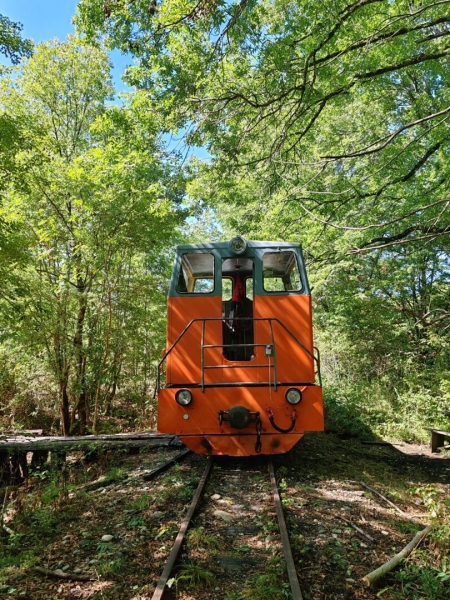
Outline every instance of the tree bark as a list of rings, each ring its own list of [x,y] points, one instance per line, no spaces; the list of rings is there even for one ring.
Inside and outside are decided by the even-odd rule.
[[[65,376],[60,378],[59,382],[60,394],[60,406],[61,422],[63,435],[69,435],[70,431],[70,412],[69,399],[67,391],[67,376]]]
[[[109,346],[112,327],[112,321],[113,313],[112,309],[111,292],[111,288],[108,291],[108,306],[109,310],[108,323],[108,328],[106,334],[105,348],[100,369],[95,397],[94,415],[93,424],[93,428],[94,434],[98,434],[99,405],[100,403],[100,398],[102,382],[102,376],[106,369],[106,362],[108,358],[109,350]]]
[[[78,281],[79,301],[79,305],[78,309],[76,330],[73,342],[76,359],[77,369],[77,386],[79,390],[78,400],[72,416],[72,427],[78,414],[78,418],[79,432],[82,436],[85,433],[87,421],[86,400],[85,362],[83,355],[83,341],[84,323],[87,307],[84,282]]]

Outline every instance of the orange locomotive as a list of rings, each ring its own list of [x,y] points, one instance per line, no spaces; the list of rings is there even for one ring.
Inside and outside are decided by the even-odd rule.
[[[239,235],[228,242],[178,246],[168,299],[168,322],[167,345],[158,367],[157,387],[158,399],[158,432],[176,434],[187,447],[198,453],[237,456],[284,453],[303,437],[304,431],[322,431],[324,427],[319,355],[313,344],[310,292],[300,245],[295,243],[249,242]]]

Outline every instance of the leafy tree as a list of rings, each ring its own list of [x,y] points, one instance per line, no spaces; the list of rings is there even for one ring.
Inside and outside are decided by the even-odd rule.
[[[15,168],[10,171],[3,209],[4,219],[11,224],[17,222],[27,234],[29,259],[26,264],[10,265],[10,274],[2,291],[3,320],[12,324],[9,335],[19,337],[28,350],[46,358],[59,390],[59,406],[63,432],[84,431],[88,424],[97,429],[101,412],[110,406],[119,385],[130,377],[130,356],[136,353],[142,337],[151,336],[160,322],[144,323],[151,313],[147,305],[162,304],[161,266],[150,261],[167,246],[184,215],[179,206],[183,181],[172,183],[173,164],[164,155],[157,136],[159,126],[155,112],[147,99],[138,94],[118,107],[107,103],[112,97],[109,60],[103,50],[81,45],[73,37],[66,43],[51,42],[40,45],[32,58],[19,69],[16,75],[0,82],[0,105],[5,115],[14,117],[19,128],[20,150],[14,156]],[[148,354],[132,367],[147,370],[155,355],[151,342],[147,341]],[[136,321],[141,322],[140,339],[136,332]],[[135,295],[146,299],[136,303]]]
[[[14,22],[4,15],[0,15],[0,53],[4,55],[11,60],[12,64],[17,64],[21,58],[30,56],[33,49],[33,45],[32,40],[21,38],[22,24]]]
[[[13,64],[17,64],[21,58],[29,57],[33,49],[33,41],[21,38],[22,24],[13,22],[4,15],[0,15],[0,53],[7,57]],[[2,133],[0,139],[0,207],[1,205],[1,191],[4,183],[13,167],[14,161],[12,157],[17,149],[17,132],[15,118],[9,115],[0,114],[0,128]],[[6,226],[0,212],[0,275],[2,279],[7,263],[18,259],[22,253],[21,248],[22,244],[20,239],[15,239],[18,234],[17,229],[11,222]],[[2,67],[0,65],[0,74]]]
[[[449,234],[446,191],[448,140],[446,123],[449,113],[447,72],[449,21],[446,2],[389,2],[385,0],[310,2],[287,0],[239,0],[227,2],[164,0],[154,5],[146,0],[127,3],[81,0],[77,23],[91,41],[103,35],[107,43],[135,55],[140,65],[128,69],[127,78],[159,99],[174,125],[187,127],[187,142],[207,145],[221,179],[226,174],[255,175],[263,197],[281,205],[291,218],[285,219],[288,232],[295,233],[295,222],[309,214],[320,226],[337,228],[345,242],[345,252],[365,251],[402,243],[415,244]]]

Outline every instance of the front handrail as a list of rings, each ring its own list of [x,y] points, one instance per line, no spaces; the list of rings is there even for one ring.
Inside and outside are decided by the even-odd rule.
[[[313,350],[315,354],[316,358],[316,363],[317,369],[314,373],[318,375],[320,386],[322,386],[321,375],[321,366],[320,351],[318,347],[314,346],[313,345]]]
[[[205,368],[204,361],[204,348],[210,347],[215,347],[215,345],[205,345],[204,342],[206,323],[208,321],[223,321],[223,317],[208,317],[204,318],[195,318],[190,321],[163,355],[157,366],[157,374],[155,391],[155,395],[160,390],[161,378],[161,367],[169,355],[191,327],[195,322],[202,322],[201,343],[201,356],[202,388],[204,385],[204,372]],[[317,369],[315,372],[318,376],[320,386],[322,386],[320,367],[320,358],[310,351],[284,323],[280,319],[273,317],[257,317],[251,319],[253,322],[258,321],[265,321],[269,323],[270,332],[273,346],[275,349],[275,342],[272,324],[274,322],[279,324],[310,357],[315,364]],[[217,347],[254,346],[262,346],[267,344],[256,344],[237,344],[217,345]],[[238,317],[233,320],[240,321],[238,320],[246,321],[250,320],[249,317]],[[219,366],[206,367],[209,368],[219,368]]]

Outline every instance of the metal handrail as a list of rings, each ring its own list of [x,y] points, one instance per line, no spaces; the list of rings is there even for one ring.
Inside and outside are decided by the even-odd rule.
[[[315,374],[317,374],[319,379],[320,386],[322,386],[321,373],[320,369],[321,365],[320,356],[320,351],[318,347],[314,346],[313,347],[313,351],[317,354],[316,361],[317,371],[316,369]]]
[[[235,361],[241,364],[230,365],[225,365],[221,364],[217,365],[204,365],[204,353],[205,349],[218,347],[219,348],[241,348],[252,347],[250,348],[259,347],[264,347],[268,344],[262,344],[249,343],[245,344],[232,344],[210,345],[202,344],[201,351],[201,388],[203,393],[205,386],[204,376],[206,369],[216,369],[243,368],[241,367],[250,368],[259,368],[257,367],[274,369],[274,389],[277,390],[277,377],[276,354],[275,352],[274,364],[268,363],[259,364],[253,363],[249,363],[251,361]],[[274,340],[272,334],[272,343],[274,348]],[[242,366],[242,362],[246,363]]]
[[[276,364],[277,366],[276,359],[275,342],[272,324],[272,320],[269,320],[269,326],[272,344],[272,346],[274,349],[274,390],[277,391],[277,369]],[[270,378],[270,368],[269,370],[269,380]],[[270,358],[269,356],[269,367],[270,365]]]
[[[194,318],[188,323],[159,361],[157,367],[157,378],[156,382],[155,393],[160,390],[161,374],[161,367],[169,355],[195,322],[202,322],[201,343],[201,381],[202,391],[204,388],[204,372],[206,368],[222,368],[224,365],[210,366],[205,366],[204,361],[204,349],[216,347],[254,347],[264,346],[267,344],[238,344],[216,345],[204,345],[206,321],[224,321],[223,317],[208,317],[204,318]],[[273,348],[275,348],[275,341],[272,323],[277,322],[311,358],[316,365],[317,369],[314,373],[318,375],[320,387],[322,384],[320,366],[320,356],[315,356],[314,352],[312,352],[298,339],[280,319],[273,317],[259,317],[255,318],[251,318],[252,322],[259,321],[267,321],[269,325]],[[232,320],[240,321],[250,320],[250,317],[238,317]],[[269,365],[274,368],[274,380],[276,385],[276,365]],[[245,364],[246,367],[259,366],[257,365]],[[237,368],[245,365],[236,365]],[[262,366],[269,366],[265,364]]]

